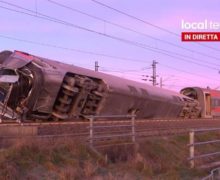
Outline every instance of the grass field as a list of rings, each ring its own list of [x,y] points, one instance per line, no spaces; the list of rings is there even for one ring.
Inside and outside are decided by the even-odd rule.
[[[198,179],[205,176],[209,173],[209,170],[190,169],[187,161],[188,153],[188,136],[178,136],[173,137],[151,138],[135,145],[130,145],[107,148],[100,150],[104,155],[99,155],[86,146],[81,144],[75,140],[68,138],[56,140],[34,140],[30,141],[24,140],[17,140],[14,145],[6,148],[2,148],[0,154],[0,175],[1,179],[22,179],[40,180],[59,179],[63,180],[70,179],[105,179],[109,180],[114,179],[165,179],[169,180],[178,179]],[[199,149],[200,152],[212,151],[220,148],[219,146],[209,145]],[[218,138],[220,134],[211,134],[207,135],[201,136],[199,140],[214,139]],[[106,162],[106,155],[107,154],[108,159]],[[201,161],[197,163],[202,163]]]

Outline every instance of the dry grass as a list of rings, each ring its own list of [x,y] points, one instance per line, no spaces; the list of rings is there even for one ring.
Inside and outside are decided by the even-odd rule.
[[[84,145],[70,138],[45,140],[41,139],[37,140],[17,140],[13,146],[1,150],[0,155],[0,175],[1,179],[32,179],[36,180],[47,179],[59,179],[63,180],[82,179],[105,179],[109,180],[118,179],[177,179],[191,179],[204,176],[207,172],[189,169],[189,165],[187,161],[188,153],[187,145],[188,141],[188,136],[175,136],[177,137],[163,138],[152,138],[140,143],[134,147],[135,146],[130,145],[113,147],[102,149],[103,155],[101,157]],[[219,135],[215,135],[200,137],[200,140],[219,137]],[[216,147],[209,146],[206,150],[215,149]],[[105,162],[105,155],[108,155],[108,163]]]
[[[85,146],[82,145],[74,140],[68,138],[60,140],[33,140],[32,142],[28,141],[22,140],[17,141],[13,147],[8,148],[4,150],[0,153],[0,177],[3,177],[3,179],[41,179],[42,176],[46,179],[69,179],[68,177],[76,178],[92,176],[96,169],[92,164],[97,164],[98,159],[89,154]]]

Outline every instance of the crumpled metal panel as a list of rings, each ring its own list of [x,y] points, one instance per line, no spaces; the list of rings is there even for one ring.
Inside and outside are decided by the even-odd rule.
[[[13,53],[15,54],[12,54],[10,58],[9,58],[5,61],[2,63],[2,67],[4,68],[11,69],[18,69],[25,66],[26,65],[30,63],[33,59],[33,56],[32,58],[28,57],[30,58],[26,58],[18,53]]]
[[[13,53],[10,51],[5,50],[7,51],[0,52],[0,64],[1,64]]]
[[[5,117],[9,119],[20,119],[20,116],[10,108],[8,107],[5,109],[4,105],[1,101],[0,104],[0,118],[2,116],[2,112],[4,112],[3,117]]]
[[[65,75],[64,73],[54,70],[53,71],[49,69],[44,69],[43,73],[42,71],[43,79],[43,86],[40,92],[35,104],[33,108],[34,111],[39,111],[47,113],[51,113],[54,103],[58,93],[64,77]]]

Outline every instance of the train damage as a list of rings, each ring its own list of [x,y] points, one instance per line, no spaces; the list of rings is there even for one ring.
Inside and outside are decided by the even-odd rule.
[[[0,106],[1,118],[12,119],[32,120],[36,119],[45,120],[72,120],[82,118],[88,115],[122,115],[134,113],[140,118],[175,118],[182,117],[193,118],[199,116],[200,111],[198,102],[188,97],[175,92],[154,87],[144,84],[128,80],[78,67],[39,57],[18,51],[13,52],[7,51],[0,52]]]

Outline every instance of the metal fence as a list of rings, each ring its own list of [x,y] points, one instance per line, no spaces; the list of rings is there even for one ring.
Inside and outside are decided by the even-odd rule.
[[[220,178],[220,166],[219,168],[213,169],[209,175],[201,179],[202,180],[219,180]]]
[[[107,115],[105,116],[89,116],[85,117],[88,118],[90,123],[89,124],[89,138],[88,138],[90,146],[92,146],[94,145],[94,141],[99,141],[108,139],[109,140],[116,138],[127,137],[131,137],[132,144],[133,142],[134,144],[136,140],[135,137],[135,119],[136,115]],[[94,120],[102,119],[104,118],[112,118],[110,119],[126,118],[131,119],[130,124],[125,124],[120,125],[117,123],[114,125],[105,124],[103,125],[96,125],[96,121]],[[129,127],[131,131],[130,132],[126,133],[122,131],[116,131],[116,133],[110,133],[109,135],[103,130],[102,131],[104,132],[97,134],[96,131],[98,130],[105,129],[113,129],[115,128],[124,128],[129,129]],[[127,132],[127,130],[125,131]]]
[[[195,155],[195,147],[197,147],[203,145],[218,143],[220,143],[220,139],[211,140],[209,141],[195,142],[195,137],[196,133],[206,133],[216,131],[220,131],[220,128],[212,128],[208,129],[191,129],[189,133],[189,145],[188,143],[189,149],[189,157],[188,159],[190,163],[190,167],[193,168],[195,167],[195,160],[209,157],[217,155],[220,155],[220,151],[219,151],[208,153],[203,154]],[[218,163],[214,164],[217,165],[217,164]]]

